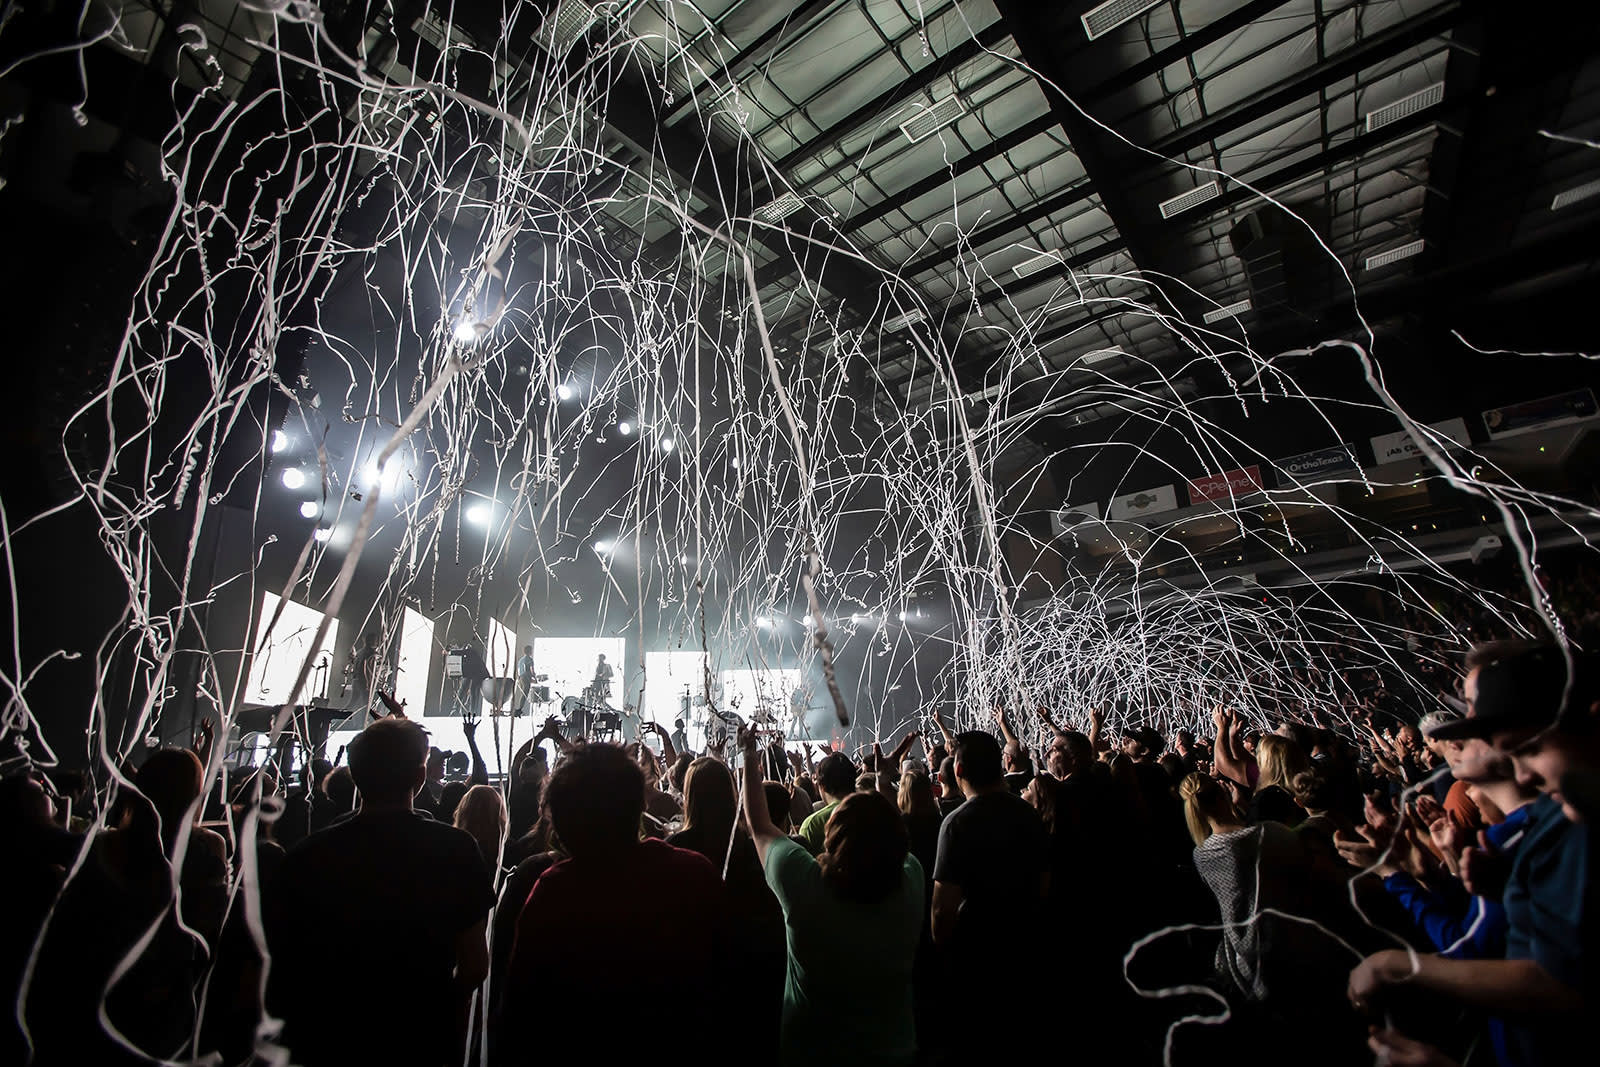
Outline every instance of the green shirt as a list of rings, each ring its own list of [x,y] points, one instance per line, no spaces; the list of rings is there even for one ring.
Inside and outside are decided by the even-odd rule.
[[[781,1062],[786,1067],[815,1067],[819,1063],[840,1063],[842,1052],[850,1064],[897,1065],[913,1063],[916,1051],[911,972],[924,917],[924,870],[913,855],[906,855],[901,886],[882,901],[867,905],[841,899],[823,882],[818,862],[800,846],[785,838],[769,844],[765,864],[766,880],[782,906],[786,924],[787,966],[782,1019]]]
[[[807,816],[800,826],[799,833],[810,845],[810,849],[813,856],[820,854],[824,850],[826,826],[829,818],[839,802],[835,801],[828,804]]]

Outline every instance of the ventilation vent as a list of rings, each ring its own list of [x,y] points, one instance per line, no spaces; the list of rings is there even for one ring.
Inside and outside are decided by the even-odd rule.
[[[1103,363],[1126,357],[1127,353],[1120,348],[1109,348],[1096,350],[1086,353],[1083,358],[1086,363],[1093,364]]]
[[[1559,210],[1578,202],[1595,196],[1600,193],[1600,178],[1557,194],[1553,199],[1551,205],[1551,210]]]
[[[951,95],[937,101],[930,107],[922,107],[919,103],[913,116],[900,125],[900,130],[910,142],[916,143],[953,122],[963,114],[965,109],[964,103],[958,95]]]
[[[598,11],[594,6],[582,0],[560,0],[559,4],[546,17],[540,28],[540,41],[557,57],[564,57],[598,19]]]
[[[1365,117],[1365,131],[1369,133],[1423,110],[1436,105],[1442,101],[1444,93],[1444,83],[1440,81],[1414,92],[1386,106],[1367,113]]]
[[[1164,0],[1108,0],[1080,16],[1088,39],[1093,40],[1159,5]]]
[[[1053,251],[1045,251],[1037,254],[1015,265],[1012,269],[1017,278],[1024,278],[1055,266],[1059,266],[1064,262],[1059,252]]]
[[[770,224],[779,222],[799,210],[803,203],[799,195],[790,191],[755,209],[753,214],[756,219]]]
[[[979,392],[967,394],[964,399],[971,404],[982,403],[999,397],[1004,391],[1004,383],[990,386]]]
[[[883,323],[884,332],[896,332],[923,321],[926,317],[922,309],[914,309],[888,320]]]
[[[1406,244],[1368,257],[1365,262],[1365,270],[1371,270],[1391,264],[1415,256],[1424,250],[1424,239],[1417,239]]]
[[[1163,201],[1158,205],[1162,218],[1170,218],[1191,208],[1219,196],[1221,191],[1219,184],[1214,180],[1187,192]]]
[[[1205,324],[1211,324],[1231,318],[1250,310],[1252,306],[1249,299],[1242,299],[1229,305],[1205,312],[1203,318]]]

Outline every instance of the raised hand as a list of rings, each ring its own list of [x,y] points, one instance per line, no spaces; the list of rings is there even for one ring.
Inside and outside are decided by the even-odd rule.
[[[1378,1058],[1378,1062],[1398,1067],[1457,1067],[1456,1063],[1433,1046],[1407,1037],[1393,1029],[1380,1029],[1375,1026],[1370,1028],[1369,1047]]]
[[[1418,819],[1422,825],[1428,826],[1445,815],[1442,807],[1432,794],[1418,794],[1415,805],[1416,813]]]

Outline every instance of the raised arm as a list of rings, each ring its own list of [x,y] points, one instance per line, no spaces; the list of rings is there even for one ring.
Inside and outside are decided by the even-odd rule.
[[[1104,710],[1101,706],[1089,709],[1089,720],[1090,724],[1089,739],[1094,751],[1098,753],[1110,750],[1110,745],[1104,738]]]
[[[567,740],[560,732],[560,720],[553,715],[548,717],[533,741],[535,745],[546,739],[551,740],[560,752],[564,754],[570,752],[574,747],[573,743]]]
[[[1021,751],[1022,747],[1017,737],[1010,727],[1006,711],[1003,706],[996,704],[993,713],[995,721],[999,727],[1005,744]]]
[[[1233,722],[1232,713],[1223,704],[1217,704],[1213,710],[1213,718],[1216,734],[1213,747],[1213,768],[1219,775],[1232,779],[1244,786],[1248,787],[1248,776],[1242,763],[1237,758],[1232,744],[1231,729]]]
[[[743,756],[741,774],[744,811],[748,828],[761,860],[765,864],[768,848],[784,836],[772,821],[767,803],[755,732],[747,726],[740,726],[736,742]]]
[[[1048,707],[1044,705],[1038,705],[1035,712],[1048,728],[1055,733],[1059,733],[1063,732],[1054,719]]]
[[[645,728],[653,732],[661,741],[663,749],[662,756],[664,762],[669,769],[677,763],[678,755],[673,745],[668,732],[658,722],[650,721],[645,724]]]
[[[489,776],[487,767],[476,741],[475,733],[477,725],[475,721],[470,722],[464,721],[461,726],[470,752],[472,767],[469,781],[469,785],[489,784]]]
[[[936,708],[933,712],[933,720],[940,733],[947,752],[954,753],[955,747],[954,736],[945,722],[940,712]]]
[[[891,771],[897,771],[912,747],[921,736],[921,728],[913,727],[901,740],[889,757]]]

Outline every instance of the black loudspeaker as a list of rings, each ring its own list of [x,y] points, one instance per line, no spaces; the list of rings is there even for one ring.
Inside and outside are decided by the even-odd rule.
[[[1293,205],[1294,216],[1269,203],[1241,217],[1230,230],[1229,239],[1234,251],[1243,262],[1249,283],[1253,310],[1262,317],[1291,316],[1314,321],[1333,296],[1336,265],[1318,240],[1326,241],[1329,215],[1320,201]]]

